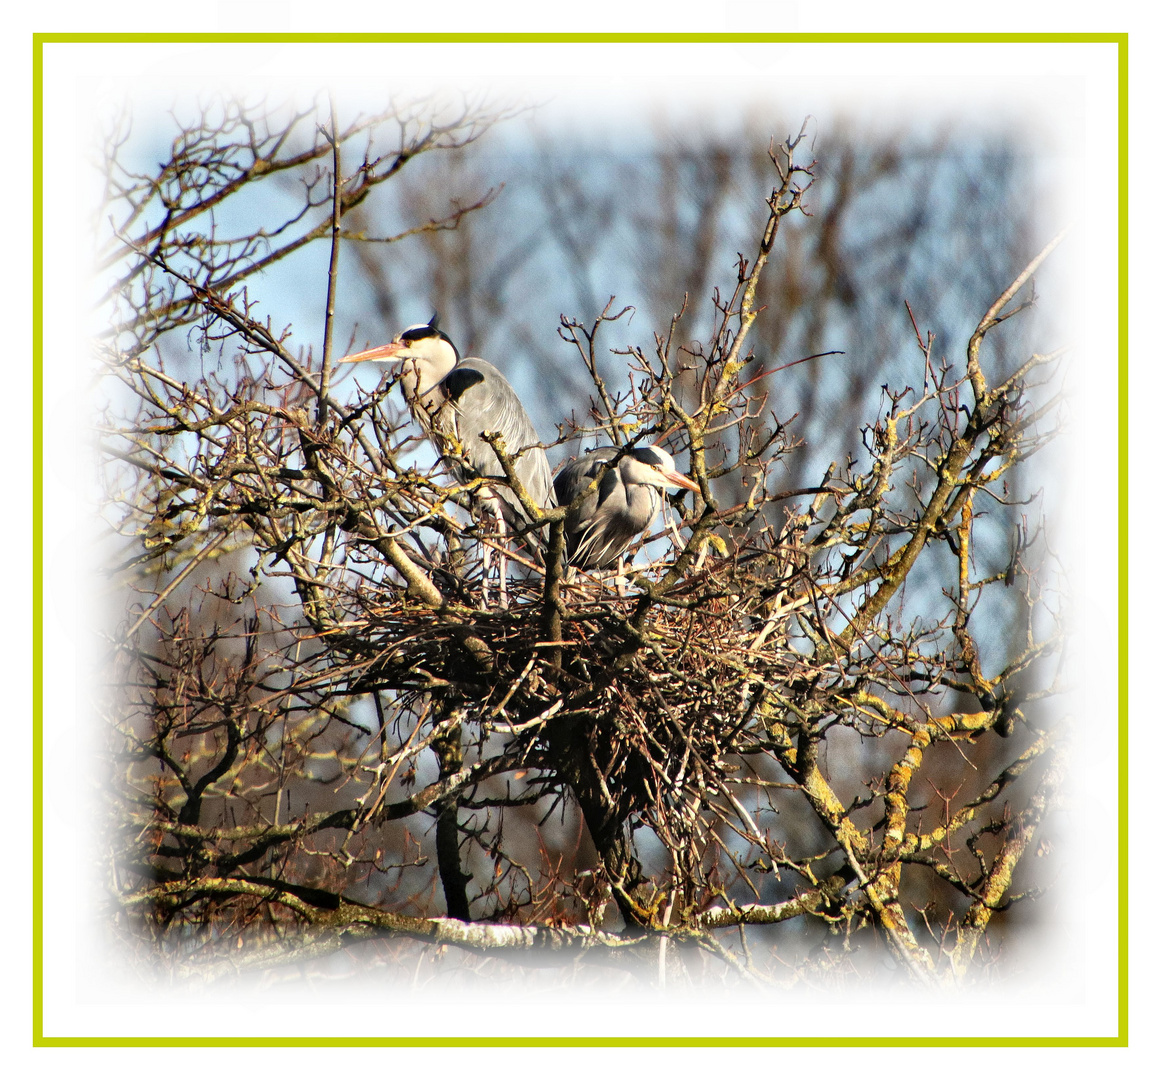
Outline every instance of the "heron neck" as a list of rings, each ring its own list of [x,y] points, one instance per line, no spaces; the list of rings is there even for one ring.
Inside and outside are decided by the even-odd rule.
[[[405,396],[410,401],[421,401],[424,406],[430,408],[439,403],[439,395],[432,393],[454,365],[437,365],[432,363],[416,364],[412,362],[405,362],[400,378],[400,382]]]

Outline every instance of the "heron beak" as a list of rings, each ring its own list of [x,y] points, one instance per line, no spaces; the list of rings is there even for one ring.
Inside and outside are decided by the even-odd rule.
[[[335,361],[335,363],[355,363],[365,361],[391,361],[397,358],[397,354],[405,347],[403,342],[392,342],[386,344],[343,357]]]
[[[669,484],[699,493],[700,495],[701,490],[700,485],[690,478],[675,471],[663,471],[662,474]]]

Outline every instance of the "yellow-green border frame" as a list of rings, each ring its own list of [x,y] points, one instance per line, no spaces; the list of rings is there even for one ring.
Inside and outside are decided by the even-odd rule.
[[[1128,1045],[1128,296],[1128,33],[866,33],[734,34],[730,33],[518,34],[499,33],[319,34],[297,33],[46,33],[33,35],[33,125],[32,456],[33,692],[32,805],[33,898],[32,1045],[50,1047],[102,1046],[341,1047],[555,1047],[578,1046],[637,1047],[800,1047],[958,1047],[1123,1047]],[[462,1038],[350,1037],[44,1037],[42,812],[44,628],[43,609],[43,334],[44,297],[43,226],[43,48],[50,44],[141,44],[158,42],[175,43],[543,43],[824,43],[1115,44],[1118,56],[1118,465],[1118,818],[1118,1034],[1105,1037],[674,1037],[468,1037]]]

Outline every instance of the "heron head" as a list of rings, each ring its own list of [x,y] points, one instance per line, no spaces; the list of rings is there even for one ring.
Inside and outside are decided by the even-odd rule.
[[[337,363],[353,363],[365,361],[403,364],[402,384],[409,396],[421,396],[438,383],[454,366],[459,359],[458,350],[449,337],[435,325],[437,316],[433,316],[429,322],[413,325],[403,330],[389,343],[343,357]]]
[[[622,471],[627,483],[641,484],[665,490],[678,487],[697,492],[701,490],[699,485],[690,478],[677,471],[675,461],[669,453],[658,446],[637,447],[629,452],[623,460]]]

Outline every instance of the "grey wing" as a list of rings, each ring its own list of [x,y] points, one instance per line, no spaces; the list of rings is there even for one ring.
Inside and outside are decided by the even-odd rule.
[[[553,482],[557,505],[566,506],[573,501],[591,481],[595,475],[595,464],[590,455],[569,462],[559,470]]]
[[[570,563],[585,569],[600,569],[612,565],[642,532],[650,526],[661,505],[661,494],[649,485],[627,479],[626,462],[632,463],[632,458],[624,458],[618,468],[609,468],[601,475],[602,467],[616,458],[619,452],[616,447],[600,447],[563,467],[558,473],[555,481],[558,504],[567,505],[584,493],[599,475],[599,482],[577,508],[568,515],[565,524],[567,549]]]
[[[488,472],[478,453],[474,455],[465,443],[464,432],[469,425],[461,425],[460,416],[466,404],[470,406],[475,388],[484,381],[483,373],[455,367],[426,395],[433,402],[426,411],[424,425],[440,441],[439,436],[449,437],[459,442],[471,469],[476,472]],[[462,479],[470,478],[463,466],[453,461],[453,471]],[[441,451],[446,451],[446,445],[440,445]]]
[[[503,469],[491,445],[480,436],[482,432],[500,432],[508,452],[514,457],[516,472],[533,501],[544,508],[554,505],[551,471],[538,435],[517,395],[502,373],[488,362],[475,358],[469,358],[460,362],[443,381],[447,388],[447,397],[455,411],[457,432],[469,461],[481,475],[503,477]]]
[[[567,505],[591,488],[587,496],[565,520],[566,546],[570,563],[585,569],[600,568],[614,561],[631,538],[633,532],[625,533],[624,508],[624,488],[618,469],[606,469],[601,476],[602,466],[616,457],[617,448],[607,447],[597,449],[566,465],[556,475],[555,486],[558,505]],[[599,483],[594,486],[593,481],[599,477]]]
[[[543,508],[550,508],[556,505],[555,494],[551,471],[545,451],[540,446],[533,446],[526,449],[518,464],[518,474],[533,500]]]
[[[601,466],[615,459],[619,451],[616,447],[607,446],[596,448],[569,462],[558,470],[554,483],[558,505],[568,505],[600,474]],[[605,472],[606,480],[609,476],[609,471]]]

